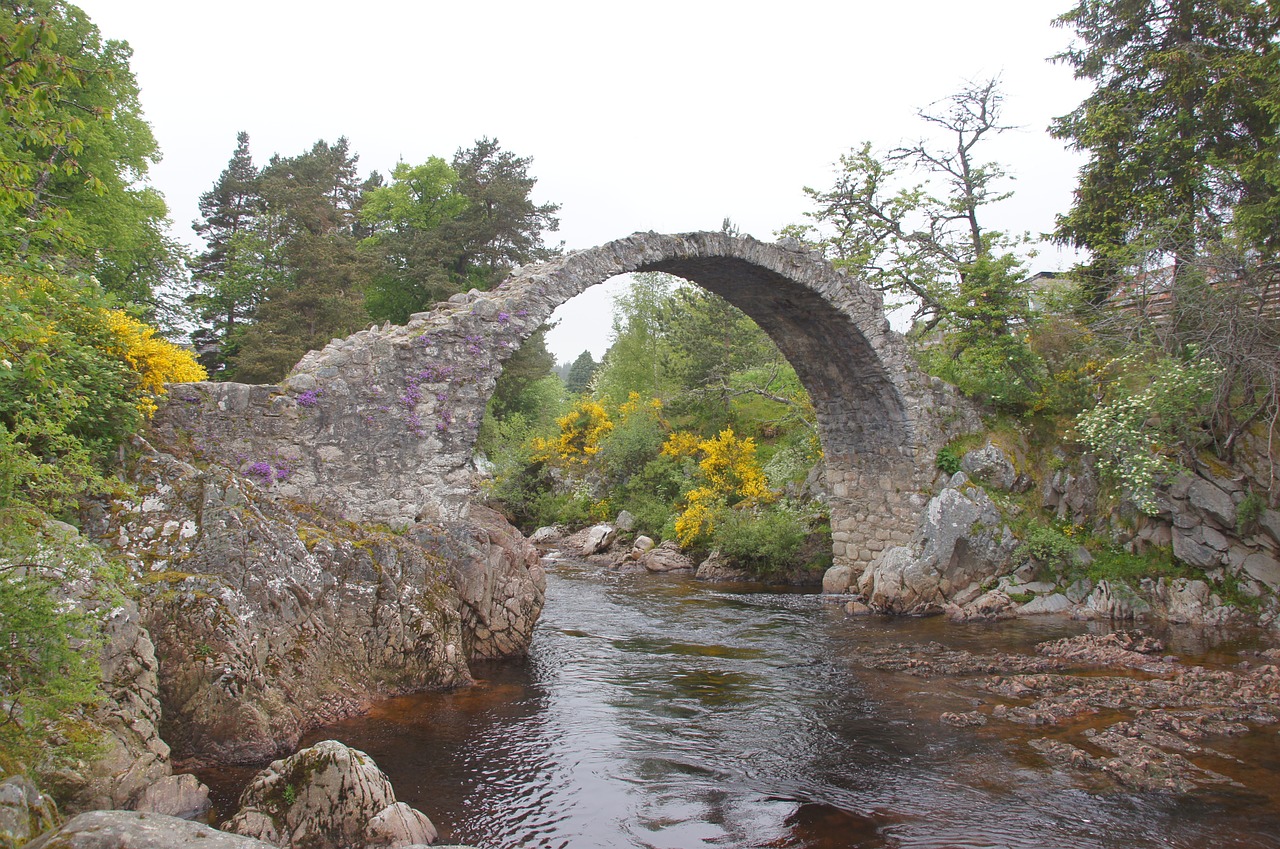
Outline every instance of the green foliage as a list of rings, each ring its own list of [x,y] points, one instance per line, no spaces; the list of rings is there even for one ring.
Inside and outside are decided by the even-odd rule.
[[[547,328],[543,327],[530,336],[516,353],[507,360],[497,381],[489,405],[488,414],[502,418],[517,414],[522,415],[531,420],[549,421],[562,404],[565,392],[563,383],[552,374],[555,359],[546,348],[545,339]]]
[[[455,248],[444,225],[452,223],[468,208],[470,201],[459,189],[459,177],[455,169],[439,157],[431,157],[423,165],[413,166],[400,162],[393,168],[391,184],[370,189],[359,217],[372,230],[360,246],[378,257],[378,263],[366,295],[370,315],[376,320],[404,324],[410,315],[452,295],[464,284],[452,270]]]
[[[656,539],[674,538],[674,527],[675,505],[690,485],[683,461],[659,454],[651,459],[639,470],[613,491],[611,499],[619,508],[629,511],[636,518],[637,532]]]
[[[287,783],[282,792],[282,799],[287,806],[291,807],[297,802],[297,793],[293,783]]]
[[[1258,521],[1262,516],[1267,506],[1266,500],[1260,493],[1251,490],[1236,507],[1236,531],[1239,536],[1244,537],[1256,531],[1258,526]]]
[[[357,251],[357,217],[361,201],[361,186],[357,176],[357,158],[344,137],[333,144],[318,140],[308,152],[292,158],[274,156],[257,178],[266,216],[260,232],[269,234],[261,256],[282,264],[277,280],[253,311],[253,319],[235,339],[236,349],[224,377],[250,383],[269,383],[281,379],[307,351],[320,348],[332,338],[345,336],[369,324],[362,296],[369,274],[369,261]]]
[[[0,643],[6,647],[0,654],[0,771],[48,774],[99,751],[101,732],[92,723],[89,715],[100,699],[100,669],[97,659],[101,636],[94,618],[80,604],[67,604],[74,592],[111,605],[118,596],[119,575],[112,570],[95,566],[88,547],[77,540],[74,535],[45,522],[36,510],[0,507]]]
[[[1126,496],[1143,511],[1154,514],[1157,509],[1155,490],[1158,478],[1172,469],[1169,457],[1192,452],[1205,437],[1205,412],[1220,375],[1220,368],[1208,359],[1188,360],[1163,357],[1150,364],[1126,360],[1113,364],[1119,376],[1109,385],[1109,398],[1077,417],[1075,427],[1079,440],[1097,455],[1100,470],[1123,489]]]
[[[1014,556],[1030,556],[1041,562],[1052,564],[1060,568],[1066,565],[1080,542],[1067,535],[1059,528],[1039,520],[1030,520],[1022,530],[1022,541]]]
[[[582,394],[588,390],[600,364],[596,363],[590,351],[585,349],[574,361],[570,367],[565,384],[570,395],[576,396]]]
[[[1080,0],[1056,22],[1075,30],[1077,41],[1057,58],[1071,66],[1077,78],[1093,81],[1095,89],[1078,108],[1054,122],[1052,133],[1088,155],[1071,210],[1060,218],[1056,238],[1091,252],[1091,262],[1081,273],[1096,299],[1105,296],[1120,280],[1120,269],[1156,269],[1172,256],[1177,276],[1199,251],[1223,237],[1225,225],[1234,227],[1252,246],[1272,255],[1277,242],[1275,213],[1280,202],[1280,130],[1275,119],[1276,91],[1280,86],[1280,19],[1268,0],[1145,0],[1138,2]]]
[[[961,470],[962,457],[958,450],[951,444],[942,447],[938,452],[935,460],[935,464],[938,469],[948,475],[954,475]]]
[[[81,9],[55,0],[29,0],[5,5],[0,14],[0,104],[5,132],[0,135],[0,250],[10,258],[29,263],[55,259],[74,270],[94,275],[107,290],[155,310],[160,301],[156,294],[181,278],[182,251],[165,233],[167,212],[162,197],[146,183],[147,170],[160,157],[155,140],[141,113],[136,82],[129,67],[131,52],[125,43],[104,39]]]
[[[735,564],[760,577],[766,577],[785,571],[809,565],[803,562],[803,549],[811,531],[805,516],[797,506],[787,501],[750,509],[730,509],[721,514],[712,533],[710,545]]]
[[[207,249],[190,263],[195,292],[188,297],[188,304],[196,310],[200,325],[192,335],[203,365],[214,377],[226,370],[238,352],[239,337],[268,293],[285,281],[278,245],[268,230],[265,203],[260,191],[259,174],[250,154],[248,133],[240,132],[232,158],[214,186],[198,199],[202,219],[192,226],[206,241]]]
[[[1169,548],[1154,547],[1139,556],[1114,546],[1103,546],[1093,552],[1094,560],[1086,569],[1086,576],[1094,581],[1107,580],[1137,587],[1144,578],[1191,578],[1202,577],[1174,559]]]
[[[164,393],[164,382],[198,379],[203,376],[188,353],[154,337],[154,331],[115,308],[115,301],[92,280],[67,275],[16,270],[7,275],[0,268],[0,509],[22,504],[57,514],[69,509],[83,495],[103,492],[113,485],[107,474],[117,446],[135,432],[155,407],[154,396]]]
[[[792,226],[783,231],[823,250],[837,266],[851,269],[873,286],[888,292],[903,303],[912,303],[930,329],[950,317],[960,317],[961,306],[975,314],[962,322],[974,325],[994,317],[1000,320],[982,330],[985,337],[1006,334],[1009,316],[992,316],[992,306],[1007,312],[1009,302],[1003,298],[987,303],[982,293],[1005,292],[1018,261],[1009,252],[1017,241],[1004,233],[986,229],[982,220],[985,208],[1010,196],[997,188],[1006,175],[998,164],[977,159],[982,143],[1010,128],[999,123],[1003,96],[995,79],[973,84],[918,114],[923,121],[944,131],[951,145],[936,148],[922,142],[877,156],[869,142],[840,158],[834,185],[828,192],[805,187],[817,210],[806,214],[812,223]],[[898,177],[899,162],[928,175],[925,184],[904,185]]]

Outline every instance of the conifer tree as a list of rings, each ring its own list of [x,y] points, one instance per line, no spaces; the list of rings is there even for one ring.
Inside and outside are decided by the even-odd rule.
[[[231,159],[213,187],[198,199],[202,219],[193,223],[193,228],[206,241],[207,249],[190,263],[192,280],[198,290],[188,298],[202,324],[192,335],[202,363],[212,376],[223,372],[236,350],[237,338],[275,277],[267,241],[260,228],[265,203],[259,191],[259,173],[252,160],[248,133],[241,131]]]
[[[255,310],[253,322],[239,338],[239,347],[231,361],[233,379],[248,382],[270,382],[280,379],[309,350],[321,347],[332,338],[347,335],[368,323],[362,295],[369,282],[369,263],[357,252],[358,218],[362,187],[358,177],[357,158],[345,137],[333,144],[320,140],[307,153],[294,157],[274,156],[258,178],[264,205],[261,231],[271,257],[278,258],[279,275]]]
[[[1075,29],[1078,41],[1057,58],[1073,67],[1076,77],[1094,82],[1096,88],[1077,109],[1055,121],[1051,132],[1088,154],[1072,209],[1059,220],[1056,238],[1092,253],[1088,274],[1096,297],[1105,296],[1123,271],[1172,262],[1177,280],[1203,251],[1233,229],[1257,248],[1273,254],[1280,240],[1273,222],[1280,209],[1280,129],[1275,118],[1280,99],[1280,15],[1273,0],[1080,0],[1056,22]]]

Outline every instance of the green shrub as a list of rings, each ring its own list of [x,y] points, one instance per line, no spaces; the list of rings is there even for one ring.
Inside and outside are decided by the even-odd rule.
[[[1262,495],[1251,490],[1236,508],[1237,519],[1236,524],[1237,533],[1241,536],[1246,536],[1257,530],[1258,522],[1266,508],[1266,502]]]
[[[1135,587],[1145,578],[1189,578],[1202,577],[1189,567],[1173,558],[1171,549],[1160,547],[1153,548],[1142,554],[1134,554],[1118,547],[1105,547],[1093,553],[1094,559],[1085,572],[1089,578],[1095,581],[1105,580],[1123,583]]]
[[[1041,561],[1062,565],[1066,564],[1079,543],[1057,528],[1038,520],[1031,520],[1022,532],[1022,542],[1016,551],[1014,556],[1029,556]]]
[[[940,449],[937,454],[935,463],[937,468],[948,475],[953,475],[960,471],[962,459],[958,450],[953,445],[947,445]]]
[[[68,587],[79,586],[96,599],[113,605],[118,599],[119,574],[93,557],[91,549],[70,532],[59,529],[34,510],[12,508],[0,511],[0,646],[0,702],[0,773],[25,771],[37,776],[52,773],[77,760],[92,756],[100,750],[101,732],[90,720],[89,713],[101,698],[98,654],[101,638],[95,619],[80,606],[68,603]]]
[[[766,576],[805,564],[801,562],[801,551],[810,532],[807,524],[797,509],[785,502],[752,509],[730,509],[722,511],[716,516],[711,537],[712,546],[734,563],[759,576]]]

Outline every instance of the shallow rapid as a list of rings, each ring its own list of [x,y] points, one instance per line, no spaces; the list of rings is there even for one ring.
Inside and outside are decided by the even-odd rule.
[[[1195,798],[1130,793],[1053,769],[1025,744],[1038,731],[1004,724],[961,730],[939,722],[941,712],[973,710],[976,695],[951,684],[862,668],[854,660],[862,646],[937,641],[972,651],[1028,651],[1038,641],[1081,633],[1087,625],[1058,619],[958,626],[936,619],[848,618],[839,606],[816,595],[704,584],[686,578],[628,575],[560,560],[549,570],[547,604],[527,662],[479,667],[477,688],[392,699],[360,717],[320,730],[306,742],[333,737],[368,752],[389,775],[400,799],[430,814],[444,840],[488,847],[905,847],[1186,847],[1280,847],[1280,749],[1274,727],[1248,746],[1245,789]],[[1170,649],[1186,654],[1210,651],[1192,635],[1172,635]],[[227,796],[248,774],[222,770],[214,788]]]

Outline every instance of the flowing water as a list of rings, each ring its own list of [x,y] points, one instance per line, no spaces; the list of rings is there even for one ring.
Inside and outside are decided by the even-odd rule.
[[[778,594],[744,586],[727,588],[674,577],[624,575],[562,560],[549,571],[547,604],[527,661],[479,667],[477,688],[391,699],[365,715],[320,730],[305,742],[334,738],[368,752],[389,775],[400,799],[426,812],[449,841],[496,849],[510,847],[935,847],[1280,847],[1280,741],[1273,727],[1248,736],[1234,775],[1249,789],[1194,798],[1128,793],[1048,767],[1025,743],[1045,732],[998,722],[976,729],[955,729],[938,722],[940,712],[972,710],[977,694],[949,682],[867,670],[853,662],[861,646],[936,641],[974,651],[1029,651],[1035,642],[1083,632],[1085,624],[1059,620],[956,626],[937,619],[847,618],[838,605],[813,594]],[[249,772],[223,771],[206,775],[226,801]],[[1191,635],[1173,635],[1173,650],[1213,659],[1213,653]]]

